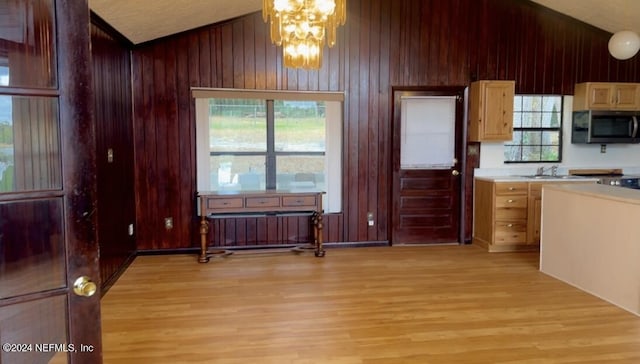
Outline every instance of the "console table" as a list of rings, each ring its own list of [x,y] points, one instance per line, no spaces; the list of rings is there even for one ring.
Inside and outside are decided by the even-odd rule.
[[[206,263],[215,252],[207,251],[207,237],[210,229],[208,218],[240,217],[244,214],[266,214],[293,213],[308,214],[311,219],[314,235],[312,244],[295,248],[299,250],[307,248],[313,249],[316,257],[324,257],[322,230],[323,226],[322,219],[322,192],[297,192],[274,190],[267,191],[235,192],[199,192],[198,196],[200,208],[200,228],[201,246],[199,258],[199,263]]]

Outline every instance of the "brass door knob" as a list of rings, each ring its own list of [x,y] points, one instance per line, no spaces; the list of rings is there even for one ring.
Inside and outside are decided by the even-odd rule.
[[[90,297],[97,291],[97,287],[95,283],[91,281],[89,277],[83,276],[77,278],[74,283],[73,288],[74,293],[79,296]]]
[[[452,173],[452,175],[457,176],[461,173],[460,172],[456,170],[453,170]]]

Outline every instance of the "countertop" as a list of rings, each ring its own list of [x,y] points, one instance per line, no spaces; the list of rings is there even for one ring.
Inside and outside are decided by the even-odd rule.
[[[592,182],[595,184],[598,180],[598,178],[587,177],[577,176],[544,176],[541,178],[539,178],[532,176],[508,175],[506,176],[475,176],[476,179],[489,181],[496,182]]]
[[[592,197],[599,198],[632,204],[640,205],[640,190],[597,184],[559,184],[553,185],[545,186],[545,188],[562,190],[568,192]]]

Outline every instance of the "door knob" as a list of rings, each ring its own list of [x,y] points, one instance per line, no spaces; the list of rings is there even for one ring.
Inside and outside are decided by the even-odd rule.
[[[89,277],[85,276],[80,276],[82,277],[77,278],[74,283],[73,288],[74,293],[79,296],[89,297],[95,294],[97,287],[95,283],[91,281]]]
[[[457,176],[461,173],[460,172],[456,170],[453,170],[452,173],[452,175]]]

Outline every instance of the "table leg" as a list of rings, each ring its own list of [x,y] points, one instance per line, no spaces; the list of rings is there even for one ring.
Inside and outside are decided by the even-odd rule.
[[[202,217],[200,224],[200,232],[201,244],[199,257],[198,261],[201,263],[205,263],[209,262],[211,256],[224,257],[234,254],[232,251],[224,250],[208,250],[208,234],[210,225],[206,217]],[[210,228],[213,229],[213,227]]]
[[[199,228],[201,241],[200,253],[198,261],[201,263],[206,263],[209,261],[209,257],[207,254],[207,238],[209,230],[209,224],[205,216],[202,216],[200,224],[200,230]]]
[[[315,256],[318,257],[325,257],[325,251],[323,248],[323,230],[322,232],[323,226],[323,217],[321,213],[315,213],[314,220]]]

